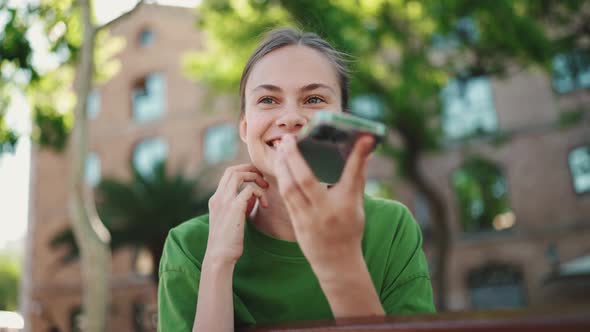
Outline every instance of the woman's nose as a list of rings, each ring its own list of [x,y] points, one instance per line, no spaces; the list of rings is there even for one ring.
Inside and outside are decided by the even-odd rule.
[[[276,124],[281,128],[289,130],[299,129],[307,123],[307,119],[303,113],[299,110],[295,109],[289,110],[283,110],[281,116],[277,119]]]

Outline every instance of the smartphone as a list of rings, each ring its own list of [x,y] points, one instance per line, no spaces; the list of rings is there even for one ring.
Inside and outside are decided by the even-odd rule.
[[[370,134],[376,139],[373,149],[382,141],[386,133],[386,126],[381,123],[365,119],[346,113],[326,111],[317,111],[297,135],[297,145],[304,158],[320,182],[331,184],[338,182],[344,169],[347,159],[350,154],[358,136],[362,134]]]

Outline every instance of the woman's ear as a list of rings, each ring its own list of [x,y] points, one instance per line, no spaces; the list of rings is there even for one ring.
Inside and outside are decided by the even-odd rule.
[[[247,125],[244,113],[243,111],[242,114],[240,116],[239,128],[239,132],[241,140],[245,143],[247,143],[246,136],[247,138]]]

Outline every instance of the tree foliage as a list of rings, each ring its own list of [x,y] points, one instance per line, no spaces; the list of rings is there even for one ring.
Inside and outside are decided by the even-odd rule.
[[[111,247],[113,251],[120,248],[132,246],[148,249],[153,257],[153,266],[157,268],[162,252],[165,239],[170,229],[191,218],[207,212],[210,193],[202,192],[199,180],[185,177],[178,171],[173,174],[168,174],[165,163],[161,163],[154,168],[154,172],[149,175],[143,175],[133,168],[133,178],[129,181],[122,181],[117,179],[109,178],[102,180],[97,187],[97,206],[98,212],[111,234]],[[79,253],[73,237],[72,231],[68,228],[54,237],[50,244],[55,247],[64,245],[69,248],[61,259],[62,264],[78,260]],[[153,279],[157,282],[157,271],[154,271]]]
[[[97,42],[107,33],[105,29],[138,8],[144,2],[139,0],[134,8],[117,18],[102,25],[97,25],[94,19],[91,0],[42,0],[24,6],[16,7],[8,1],[0,0],[0,15],[8,13],[10,25],[7,30],[16,32],[0,34],[0,44],[7,46],[0,55],[0,74],[2,78],[0,100],[5,101],[6,85],[17,85],[21,91],[25,91],[34,114],[34,138],[44,145],[60,150],[65,147],[70,128],[73,137],[68,142],[70,167],[69,177],[70,219],[75,237],[80,249],[83,293],[86,327],[89,331],[103,331],[106,326],[109,283],[110,235],[93,208],[94,200],[90,192],[86,190],[83,176],[88,146],[88,130],[86,104],[95,77],[105,79],[104,71],[112,73],[115,67],[103,64],[108,58],[108,52],[98,52]],[[54,59],[53,68],[36,68],[27,33],[34,33],[35,25],[42,28]],[[0,130],[9,130],[3,124],[5,110],[0,111]],[[24,315],[29,314],[27,293],[24,308]],[[11,133],[0,133],[0,138],[14,138]],[[14,140],[9,140],[8,144],[0,140],[0,146],[11,145]],[[5,80],[6,75],[11,75],[19,80]],[[19,19],[26,23],[18,25]],[[111,51],[115,48],[101,48]]]
[[[23,6],[13,6],[6,0],[0,0],[0,26],[5,21],[0,36],[0,153],[12,151],[18,140],[18,134],[5,123],[5,114],[15,90],[22,91],[32,109],[33,139],[42,146],[59,151],[64,150],[69,134],[73,127],[73,110],[76,100],[72,90],[75,77],[75,65],[78,59],[82,42],[82,28],[80,18],[80,10],[73,0],[43,0]],[[109,35],[108,31],[100,31],[97,36],[97,47],[95,51],[95,65],[94,82],[100,83],[113,76],[119,68],[119,64],[111,58],[124,46],[124,40]],[[36,54],[31,41],[40,39],[48,44],[46,58],[35,61],[35,55],[39,58],[41,54]],[[36,33],[42,35],[32,37]]]
[[[508,197],[506,181],[501,171],[497,166],[483,158],[474,156],[466,160],[460,169],[458,169],[453,173],[452,180],[453,187],[457,196],[458,208],[461,220],[462,230],[465,232],[489,231],[499,227],[499,225],[494,225],[495,217],[499,215],[510,211],[510,205]]]
[[[17,310],[18,304],[18,293],[20,277],[20,268],[17,262],[11,257],[0,255],[0,310],[9,311],[13,311]]]
[[[442,104],[440,98],[442,89],[452,80],[466,81],[474,77],[487,76],[503,78],[534,66],[549,72],[555,55],[577,48],[588,48],[587,41],[590,37],[590,5],[588,0],[530,0],[514,1],[506,0],[484,1],[456,0],[365,0],[316,1],[312,0],[204,0],[199,9],[198,25],[207,33],[207,48],[185,58],[186,70],[196,79],[207,82],[215,88],[236,93],[242,68],[264,32],[277,27],[296,27],[319,34],[338,49],[351,55],[350,66],[352,70],[351,98],[369,96],[382,105],[382,121],[401,139],[397,142],[386,140],[379,151],[397,162],[397,171],[424,194],[429,204],[433,219],[436,252],[434,277],[439,309],[444,310],[446,260],[450,239],[446,209],[441,195],[419,167],[421,156],[426,152],[442,148],[446,140],[441,125]]]
[[[565,16],[580,12],[586,1],[511,1],[507,0],[491,1],[448,0],[438,1],[381,0],[363,1],[350,0],[336,1],[240,1],[203,1],[199,9],[199,25],[207,34],[207,48],[185,58],[186,70],[195,78],[207,82],[217,89],[236,92],[242,67],[264,32],[279,26],[297,27],[318,33],[336,47],[352,56],[350,63],[353,74],[351,85],[351,96],[370,94],[380,99],[385,106],[384,122],[407,138],[404,143],[420,150],[440,147],[441,136],[439,95],[442,87],[452,78],[466,79],[483,75],[503,76],[533,65],[549,70],[553,55],[576,46],[582,27],[572,26]],[[548,25],[564,27],[559,35],[550,35]],[[388,149],[399,158],[404,156],[404,150]]]
[[[34,25],[41,25],[47,33],[54,23],[50,18],[60,17],[57,10],[50,10],[54,4],[50,1],[43,1],[38,5],[31,5],[14,7],[10,5],[8,1],[0,1],[0,15],[7,20],[0,34],[0,74],[1,78],[0,89],[0,131],[0,146],[3,146],[5,151],[13,148],[17,141],[19,135],[4,124],[5,113],[10,103],[10,97],[15,89],[32,91],[36,90],[41,80],[42,70],[36,66],[33,56],[33,48],[28,35]],[[65,111],[57,112],[53,106],[50,107],[46,104],[37,105],[34,99],[28,98],[34,108],[37,137],[42,137],[41,142],[57,149],[63,148],[63,141],[60,137],[66,136],[69,129],[64,123]],[[54,96],[58,91],[49,91]],[[70,53],[76,46],[71,45]],[[70,79],[66,84],[72,84]],[[48,140],[48,136],[54,138]],[[48,77],[43,80],[47,81]]]

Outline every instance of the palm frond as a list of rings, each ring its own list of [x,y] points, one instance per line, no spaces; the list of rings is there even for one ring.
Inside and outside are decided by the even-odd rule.
[[[178,170],[173,174],[168,174],[165,162],[160,162],[154,169],[153,173],[148,176],[143,175],[133,168],[133,178],[127,181],[111,178],[105,178],[98,184],[96,194],[98,212],[102,220],[111,233],[111,246],[113,250],[128,245],[152,248],[153,254],[160,254],[158,248],[163,247],[165,237],[170,229],[193,217],[208,212],[208,201],[212,193],[204,191],[201,187],[198,178],[194,179],[186,177]],[[68,229],[57,234],[51,241],[51,247],[57,247],[68,244],[68,250],[60,262],[70,262],[78,258],[78,251],[72,231]]]

